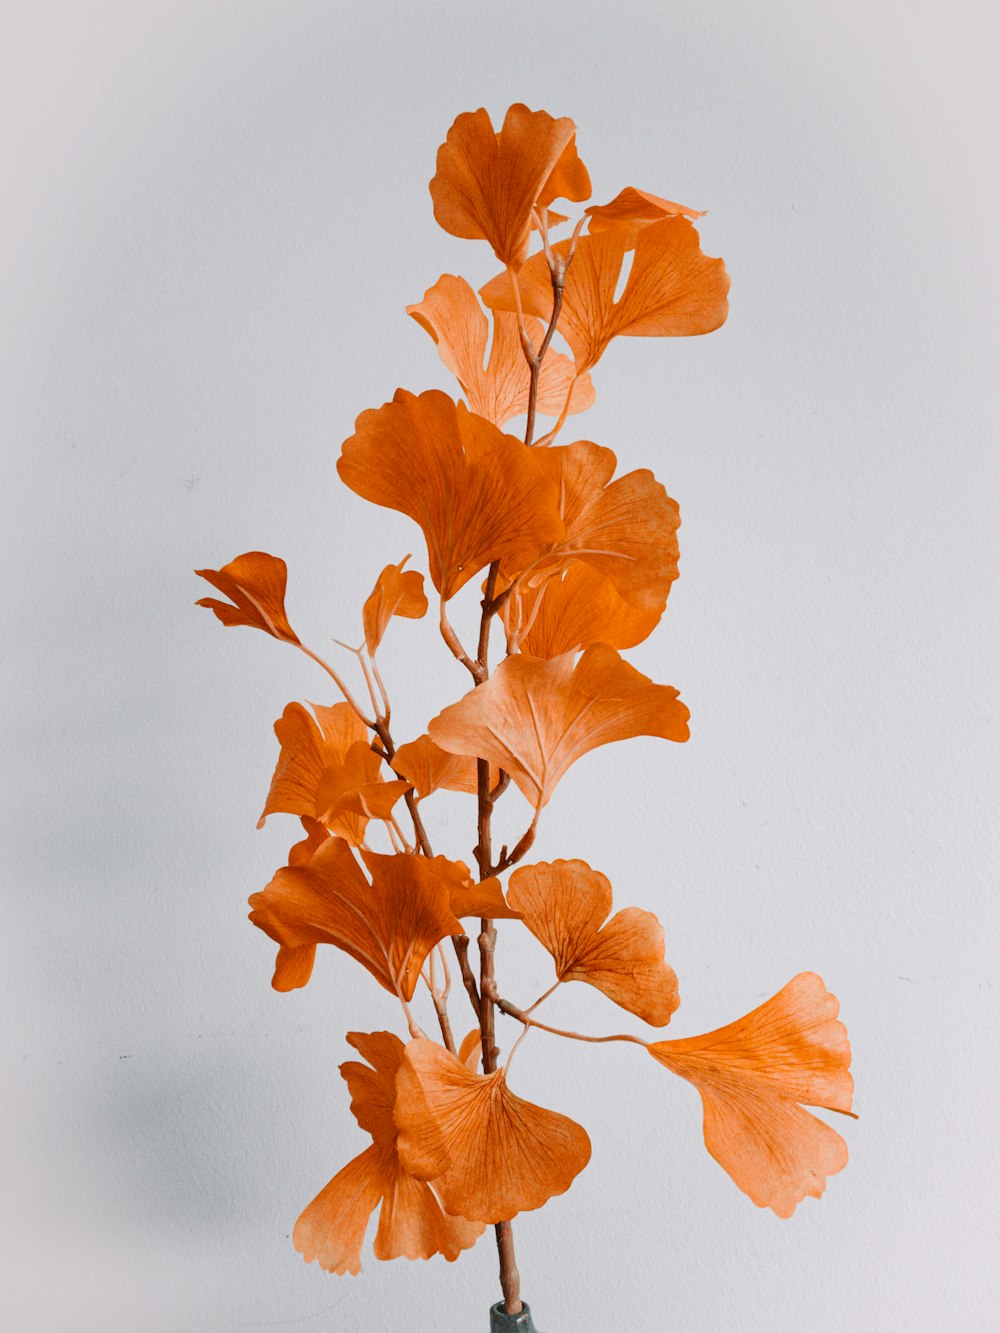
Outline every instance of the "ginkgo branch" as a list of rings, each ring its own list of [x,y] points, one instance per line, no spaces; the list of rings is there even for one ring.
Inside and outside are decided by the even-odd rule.
[[[444,1044],[453,1055],[458,1055],[448,1013],[447,1002],[449,985],[447,965],[439,944],[428,956],[428,966],[426,975],[422,971],[421,975],[430,992],[436,1013]],[[436,983],[434,960],[436,953],[440,955],[446,979],[444,988],[439,988]]]
[[[615,1034],[595,1036],[557,1028],[540,1022],[530,1017],[529,1012],[519,1008],[496,993],[494,988],[494,993],[491,997],[493,1004],[503,1013],[522,1023],[526,1027],[536,1028],[556,1036],[588,1043],[628,1042],[648,1048],[650,1043],[632,1034]]]
[[[468,655],[457,636],[447,617],[445,600],[443,596],[440,601],[439,622],[441,635],[454,657],[468,669],[474,680],[478,685],[485,678],[482,660],[475,661]]]
[[[331,678],[337,686],[346,701],[368,729],[375,729],[375,720],[367,717],[348,688],[339,675],[325,660],[304,644],[298,643],[297,645],[305,654],[319,665]]]

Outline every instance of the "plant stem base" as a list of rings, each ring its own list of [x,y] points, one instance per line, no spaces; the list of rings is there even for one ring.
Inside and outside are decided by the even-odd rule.
[[[523,1303],[521,1312],[515,1315],[506,1313],[503,1302],[499,1302],[490,1309],[490,1333],[538,1333],[531,1316],[530,1308],[527,1304]]]

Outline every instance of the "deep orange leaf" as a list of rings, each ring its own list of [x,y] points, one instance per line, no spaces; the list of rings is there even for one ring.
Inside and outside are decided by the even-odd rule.
[[[678,506],[648,469],[635,470],[612,481],[617,461],[614,452],[590,442],[582,441],[569,445],[541,450],[539,456],[560,493],[560,511],[566,534],[537,565],[532,581],[575,558],[581,560],[609,579],[623,600],[644,610],[663,610],[672,582],[677,578],[679,552],[677,533],[680,522]],[[508,567],[503,572],[512,578],[517,571]]]
[[[574,133],[573,138],[569,141],[539,194],[536,203],[537,208],[547,208],[553,200],[560,198],[577,202],[585,200],[591,196],[591,183],[588,171],[579,156]]]
[[[224,626],[243,625],[260,629],[276,638],[296,644],[300,642],[287,620],[284,605],[287,577],[287,566],[283,560],[263,552],[253,551],[240,555],[219,570],[202,569],[194,571],[232,601],[233,605],[210,598],[199,599],[195,604],[211,609]]]
[[[618,232],[633,245],[640,230],[651,223],[672,216],[683,216],[693,220],[705,216],[705,212],[695,210],[633,187],[626,187],[609,204],[592,206],[584,210],[589,219],[589,234],[595,235],[612,231]]]
[[[574,184],[575,174],[563,155],[575,136],[575,126],[569,118],[554,119],[543,111],[533,112],[520,103],[510,106],[501,129],[497,134],[485,109],[459,115],[438,152],[436,173],[430,184],[435,218],[445,231],[462,238],[488,240],[500,262],[517,269],[525,259],[529,246],[532,209],[545,190],[549,200]]]
[[[450,900],[451,908],[456,917],[465,918],[471,917],[499,919],[520,919],[520,913],[508,905],[504,897],[500,883],[496,877],[477,882],[470,881],[467,885],[453,888]]]
[[[372,592],[364,604],[363,620],[366,645],[370,655],[375,654],[392,616],[419,619],[427,612],[428,602],[423,587],[423,575],[416,570],[404,571],[408,556],[397,565],[388,565],[382,571]]]
[[[566,278],[558,327],[573,351],[578,373],[594,366],[615,336],[689,336],[707,333],[721,326],[728,313],[727,294],[730,282],[722,260],[709,258],[701,252],[697,231],[685,217],[669,217],[642,228],[635,241],[635,257],[621,298],[616,302],[615,293],[625,255],[632,246],[628,235],[615,231],[580,238]],[[525,264],[517,276],[524,310],[548,322],[552,311],[552,291],[547,259],[541,253]],[[479,291],[486,304],[497,311],[516,308],[509,275],[505,271]],[[568,240],[552,247],[564,257],[568,252]]]
[[[482,1044],[481,1033],[478,1028],[474,1028],[464,1037],[460,1045],[458,1056],[459,1060],[475,1073],[479,1072],[481,1066],[482,1052]]]
[[[271,814],[282,812],[318,819],[333,832],[360,846],[369,818],[385,818],[409,784],[381,781],[381,759],[368,745],[366,727],[348,703],[327,707],[312,705],[316,718],[300,703],[290,703],[274,726],[281,748],[265,806],[257,826],[261,827]]]
[[[508,888],[508,902],[519,912],[526,926],[552,955],[559,981],[584,981],[600,990],[617,1004],[652,1025],[666,1026],[679,1003],[676,974],[664,960],[664,933],[655,914],[630,906],[608,919],[614,898],[609,880],[584,862],[559,860],[520,868],[512,874]]]
[[[408,1043],[398,1077],[394,1117],[399,1131],[398,1148],[401,1163],[419,1179],[432,1180],[447,1212],[487,1223],[512,1219],[517,1213],[541,1207],[548,1199],[565,1191],[590,1159],[591,1145],[586,1131],[569,1118],[521,1100],[508,1090],[503,1068],[488,1076],[480,1076],[442,1047],[425,1039]]]
[[[320,814],[316,807],[317,790],[328,765],[344,763],[351,745],[366,742],[367,729],[353,709],[346,703],[325,707],[313,705],[319,723],[301,703],[293,702],[288,705],[273,727],[281,748],[264,809],[258,822],[259,829],[271,814],[282,812],[315,818]]]
[[[520,341],[516,314],[505,312],[494,313],[494,333],[488,360],[485,365],[489,326],[475,292],[463,278],[445,275],[425,293],[422,303],[408,306],[407,311],[435,341],[441,360],[458,378],[471,411],[500,427],[527,410],[530,387],[530,372]],[[575,378],[575,368],[570,358],[549,349],[540,369],[536,406],[537,412],[558,417],[572,388],[569,413],[579,413],[592,406],[596,394],[589,374]],[[540,345],[544,333],[540,321],[528,315],[524,323],[536,346]]]
[[[388,820],[395,804],[411,786],[408,782],[400,780],[384,781],[381,776],[381,758],[364,740],[351,745],[342,763],[332,763],[325,769],[317,788],[315,800],[318,818],[333,832],[345,838],[355,846],[360,845],[368,819]]]
[[[416,790],[420,799],[442,789],[474,795],[478,793],[478,764],[475,756],[455,755],[443,750],[425,734],[413,741],[399,746],[392,761],[392,768]],[[496,766],[491,765],[489,779],[491,788],[496,785],[499,775]]]
[[[600,644],[589,647],[575,663],[572,653],[547,661],[519,655],[505,658],[488,681],[442,711],[429,725],[429,734],[438,746],[456,753],[473,751],[501,766],[536,808],[545,806],[563,773],[582,755],[603,744],[645,734],[677,741],[688,739],[688,712],[674,688],[655,684],[621,659],[612,648]]]
[[[536,453],[435,389],[417,396],[399,389],[392,402],[359,415],[356,434],[346,441],[337,467],[343,482],[365,499],[410,515],[421,527],[427,542],[431,578],[439,592],[448,599],[491,560],[503,558],[522,568],[541,547],[564,536],[556,489],[548,479]]]
[[[610,581],[590,565],[576,561],[535,585],[525,581],[505,602],[501,612],[509,644],[530,656],[549,659],[600,642],[619,649],[632,647],[646,639],[660,621],[665,605],[640,608],[625,602]]]
[[[413,741],[400,746],[392,759],[392,768],[411,784],[422,798],[440,789],[473,794],[478,793],[478,770],[476,756],[453,755],[443,750],[425,734]]]
[[[386,1260],[398,1257],[426,1259],[440,1252],[451,1262],[483,1233],[484,1226],[445,1214],[431,1186],[414,1178],[401,1166],[396,1148],[396,1131],[392,1116],[396,1079],[404,1048],[396,1035],[386,1032],[369,1034],[351,1033],[346,1038],[372,1066],[350,1061],[340,1067],[352,1093],[351,1108],[360,1126],[372,1135],[374,1144],[340,1171],[300,1215],[293,1234],[294,1244],[307,1262],[317,1260],[322,1268],[338,1274],[360,1272],[362,1243],[373,1211],[382,1204],[374,1246],[375,1257]]]
[[[279,959],[272,986],[281,991],[304,985],[306,951],[323,942],[336,946],[355,958],[390,992],[411,1000],[421,968],[430,950],[445,936],[464,933],[449,904],[453,889],[468,882],[468,867],[442,857],[426,858],[408,854],[383,855],[362,849],[361,856],[372,878],[369,884],[347,842],[334,836],[321,843],[306,861],[279,870],[264,890],[251,896],[250,920],[279,944]],[[284,952],[296,949],[294,969]]]
[[[705,1143],[710,1153],[754,1203],[789,1218],[802,1197],[821,1197],[827,1177],[847,1165],[847,1145],[837,1132],[802,1108],[801,1103],[850,1114],[854,1084],[848,1071],[851,1056],[846,1029],[837,1019],[839,1004],[816,973],[802,973],[761,1006],[730,1025],[702,1036],[651,1044],[650,1053],[659,1062],[695,1085],[703,1098]]]

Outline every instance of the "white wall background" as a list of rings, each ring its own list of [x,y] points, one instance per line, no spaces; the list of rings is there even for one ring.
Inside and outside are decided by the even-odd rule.
[[[620,340],[596,372],[599,400],[582,433],[615,448],[624,468],[651,464],[683,506],[683,567],[664,628],[633,660],[682,691],[695,720],[689,747],[642,740],[591,755],[565,781],[538,838],[537,857],[583,856],[664,921],[684,1000],[671,1032],[690,1034],[739,1016],[802,969],[817,969],[840,997],[853,1040],[860,1122],[841,1122],[852,1164],[789,1222],[757,1211],[703,1151],[697,1095],[629,1048],[578,1049],[536,1034],[519,1054],[518,1091],[581,1119],[593,1134],[594,1160],[569,1194],[516,1224],[525,1289],[543,1330],[983,1330],[1000,1328],[997,1219],[996,598],[997,19],[987,2],[509,3],[204,0],[6,0],[0,7],[3,479],[5,569],[3,1050],[0,1326],[12,1332],[485,1329],[496,1259],[487,1240],[455,1266],[368,1263],[359,1279],[334,1279],[301,1262],[288,1237],[299,1209],[362,1144],[338,1072],[345,1030],[397,1023],[390,1000],[345,960],[324,956],[308,989],[282,997],[268,988],[274,948],[244,920],[245,900],[283,860],[293,821],[253,831],[276,753],[270,725],[290,698],[333,699],[310,664],[261,635],[225,630],[191,603],[205,591],[190,571],[258,546],[288,559],[291,620],[314,644],[357,634],[360,602],[382,564],[420,546],[406,519],[367,507],[336,481],[334,459],[359,410],[450,379],[403,308],[445,271],[490,277],[488,251],[437,230],[426,189],[438,143],[459,111],[521,100],[574,118],[599,200],[630,182],[707,209],[704,248],[725,256],[734,280],[730,323],[704,340]],[[385,657],[403,737],[466,684],[427,623],[395,625]],[[501,948],[504,989],[527,1001],[549,976],[541,950]],[[621,1026],[613,1007],[580,986],[553,1002],[552,1015],[600,1030]],[[471,803],[454,797],[432,821],[440,849],[469,856]]]

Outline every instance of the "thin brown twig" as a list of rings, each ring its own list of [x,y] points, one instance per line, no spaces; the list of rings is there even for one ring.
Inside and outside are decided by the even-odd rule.
[[[532,1027],[565,1038],[589,1043],[628,1042],[648,1048],[650,1043],[632,1034],[614,1034],[602,1036],[594,1036],[557,1028],[542,1023],[530,1017],[529,1012],[521,1009],[495,993],[491,1001],[500,1011],[522,1023],[526,1027]],[[537,1007],[538,1001],[532,1008]]]
[[[346,701],[368,728],[375,729],[375,721],[367,717],[361,709],[356,700],[339,675],[325,660],[304,644],[296,644],[305,654],[319,665],[334,681]]]

